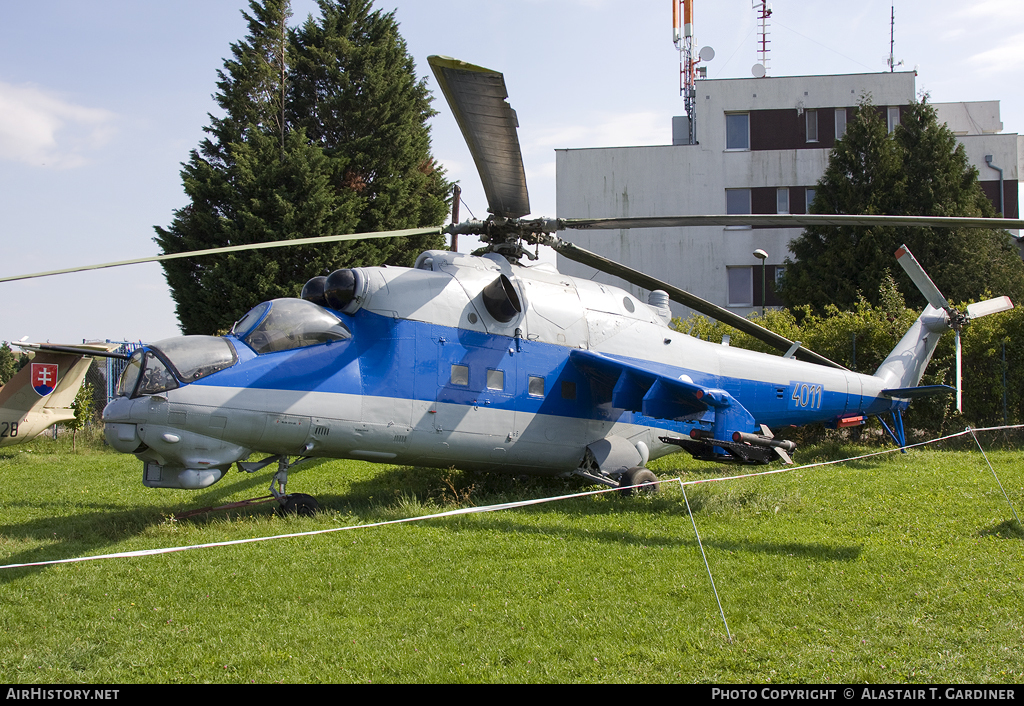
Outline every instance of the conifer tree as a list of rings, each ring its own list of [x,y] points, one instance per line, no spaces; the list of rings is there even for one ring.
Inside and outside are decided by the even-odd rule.
[[[808,304],[820,312],[829,304],[850,310],[862,295],[875,306],[887,271],[895,275],[911,307],[923,307],[924,299],[899,267],[893,264],[893,253],[905,242],[949,301],[961,302],[1005,293],[1015,300],[1024,290],[1024,267],[1005,230],[832,226],[808,228],[789,244],[795,258],[788,261],[779,292],[789,306]],[[994,209],[981,190],[976,169],[969,163],[964,149],[925,99],[903,110],[900,123],[890,135],[880,111],[866,99],[861,102],[842,139],[837,140],[824,175],[818,183],[810,213],[827,213],[956,216],[994,216]]]
[[[295,33],[288,28],[289,0],[250,0],[246,39],[231,46],[231,55],[218,75],[216,100],[224,115],[211,117],[206,137],[183,166],[182,179],[191,204],[177,211],[169,228],[157,228],[157,242],[166,253],[259,242],[394,228],[392,222],[438,225],[443,220],[444,198],[440,196],[440,214],[433,193],[419,191],[423,204],[380,201],[380,208],[406,209],[413,218],[375,221],[363,215],[377,196],[365,187],[370,180],[351,167],[355,159],[350,150],[334,147],[296,99],[296,86],[308,83],[297,71]],[[183,334],[209,334],[225,330],[249,308],[272,297],[296,296],[309,278],[341,267],[382,264],[389,257],[406,265],[411,258],[406,251],[424,243],[394,245],[384,240],[255,251],[166,262],[164,267]],[[364,123],[357,137],[369,145],[394,139],[393,135],[375,131],[374,124]],[[447,186],[440,171],[421,170],[419,181],[434,181],[443,191]],[[345,76],[354,97],[370,92]],[[328,96],[341,90],[322,82],[318,89]],[[421,163],[429,163],[429,141],[425,142]],[[359,32],[351,39],[354,44],[369,40]],[[396,28],[392,41],[405,48]],[[427,103],[422,119],[429,115],[429,99]],[[333,6],[323,3],[325,14]]]
[[[401,36],[394,14],[372,9],[372,0],[317,0],[322,14],[317,21],[310,17],[295,33],[296,61],[292,92],[297,124],[304,128],[311,141],[332,158],[343,160],[344,184],[363,198],[357,232],[422,227],[442,223],[446,214],[449,184],[431,156],[428,119],[435,114],[425,79],[417,79],[416,67]],[[436,236],[412,241],[384,240],[374,243],[381,263],[410,265],[422,249],[441,247],[444,241]]]

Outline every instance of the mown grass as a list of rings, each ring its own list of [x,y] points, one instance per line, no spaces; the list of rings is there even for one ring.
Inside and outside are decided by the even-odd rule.
[[[666,483],[658,497],[592,496],[514,510],[148,557],[0,570],[0,680],[10,682],[885,682],[1019,682],[1024,678],[1020,527],[978,452],[924,450],[775,475],[686,488],[733,638],[729,643],[679,486]],[[265,494],[270,473],[234,474],[204,492],[145,489],[138,461],[88,444],[41,440],[0,451],[0,564],[10,564],[324,529],[585,489],[572,481],[530,480],[335,461],[293,473],[288,490],[316,495],[326,510],[315,518],[277,518],[271,505],[177,522],[170,518],[187,510]],[[1024,471],[1014,450],[988,454],[1019,514],[1024,503]],[[701,465],[677,455],[653,465],[662,478],[704,479],[748,469]],[[798,460],[849,455],[863,449],[833,444],[799,454]]]

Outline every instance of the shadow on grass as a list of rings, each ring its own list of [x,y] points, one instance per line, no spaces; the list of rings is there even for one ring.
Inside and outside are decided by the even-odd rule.
[[[24,500],[6,503],[8,507],[34,508],[42,513],[52,512],[52,516],[38,518],[21,523],[0,524],[0,535],[12,539],[45,542],[40,546],[14,553],[0,561],[4,565],[51,561],[101,553],[109,547],[143,534],[150,528],[167,522],[171,517],[197,508],[218,506],[237,500],[237,494],[255,493],[257,488],[267,488],[270,476],[264,473],[239,477],[234,472],[211,488],[201,491],[180,491],[188,495],[175,496],[163,507],[146,506],[127,509],[124,504],[97,502],[56,503]],[[36,571],[47,567],[26,567],[0,573],[0,584],[24,575],[24,571]],[[225,519],[225,513],[215,513],[190,519],[193,526]],[[272,514],[277,504],[271,504],[263,513]]]
[[[414,516],[464,507],[489,505],[584,492],[595,488],[581,479],[466,472],[442,469],[380,466],[380,470],[364,480],[353,480],[343,493],[317,495],[323,509],[351,514],[363,521]],[[197,508],[227,504],[242,495],[263,495],[273,471],[269,470],[240,478],[233,472],[210,489],[173,497],[164,507],[125,508],[124,504],[98,502],[74,504],[24,501],[15,504],[54,514],[24,522],[0,525],[0,534],[13,539],[36,541],[44,544],[14,553],[0,564],[21,564],[107,553],[109,547],[145,533],[148,529],[167,522],[170,517]],[[655,496],[630,499],[611,492],[596,502],[594,496],[567,500],[558,504],[558,511],[578,516],[622,515],[627,514],[687,516],[686,506],[676,497]],[[502,520],[496,526],[503,531],[540,534],[616,544],[697,547],[695,538],[644,535],[630,532],[574,530],[561,524],[540,526]],[[849,561],[859,556],[860,548],[806,543],[723,542],[713,540],[704,544],[722,551],[740,551],[804,557],[830,561]],[[768,494],[763,497],[748,492],[725,502],[748,509],[762,505],[786,504],[786,499]],[[227,513],[221,512],[190,518],[188,524],[198,526],[223,521]],[[8,582],[43,566],[0,572],[0,582]],[[699,493],[690,493],[690,504],[696,514],[704,509],[713,510]],[[245,515],[264,516],[274,513],[275,503],[242,510]],[[522,508],[516,512],[542,515],[553,509],[537,505]],[[288,490],[303,492],[301,474]],[[324,462],[313,460],[299,470],[309,470]],[[495,523],[491,523],[479,531],[494,531]]]
[[[591,530],[568,528],[562,524],[546,526],[528,525],[506,520],[479,527],[460,527],[459,532],[476,531],[491,533],[497,529],[516,534],[554,536],[565,539],[612,544],[618,546],[629,545],[649,547],[690,547],[698,551],[698,541],[693,535],[676,537],[643,535],[621,530],[595,531]],[[702,535],[702,543],[705,548],[730,553],[751,553],[794,557],[824,561],[854,561],[862,554],[859,546],[840,546],[817,543],[746,541],[710,540]],[[443,519],[423,521],[436,526],[442,526]],[[525,512],[531,508],[522,508]]]
[[[980,531],[978,536],[994,536],[1003,539],[1024,539],[1024,529],[1016,519],[1008,519],[989,528]]]

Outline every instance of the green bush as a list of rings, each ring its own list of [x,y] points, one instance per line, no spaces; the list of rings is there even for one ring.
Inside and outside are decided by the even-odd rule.
[[[963,374],[963,415],[956,412],[954,394],[916,400],[905,417],[906,426],[932,435],[958,431],[968,425],[978,427],[1020,423],[1024,417],[1024,312],[1020,308],[972,321],[964,330],[962,338]],[[769,310],[762,315],[755,313],[748,318],[856,372],[872,375],[921,313],[907,308],[891,276],[883,284],[879,304],[875,307],[862,296],[853,311],[843,311],[829,305],[823,315],[816,315],[808,308]],[[775,349],[720,322],[712,322],[698,314],[685,320],[673,319],[674,329],[701,339],[716,342],[729,334],[731,346],[778,354]],[[942,337],[922,380],[921,385],[942,384],[956,386],[955,338],[951,333]],[[1003,404],[1004,389],[1006,396],[1005,418]],[[1002,357],[1005,344],[1005,365]]]

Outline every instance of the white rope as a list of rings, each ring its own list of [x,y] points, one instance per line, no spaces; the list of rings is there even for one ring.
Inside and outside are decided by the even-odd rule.
[[[704,560],[712,587],[720,612],[726,630],[729,643],[732,643],[731,633],[729,629],[722,604],[713,578],[711,570],[695,521],[685,490],[685,484],[680,481],[680,487],[683,493],[688,513],[691,520],[702,556]]]
[[[312,536],[344,531],[371,528],[404,523],[462,515],[497,511],[592,495],[618,491],[622,488],[605,488],[597,490],[560,496],[512,502],[480,507],[462,508],[433,514],[372,523],[286,534],[183,546],[131,551],[54,560],[4,565],[0,566],[0,570],[5,569],[81,562],[106,559],[144,557],[208,548],[222,547],[291,538]]]
[[[973,431],[968,426],[968,431],[970,431],[977,445],[990,469],[1012,512],[1012,513],[1020,526],[1021,522],[1015,510],[992,465]]]

